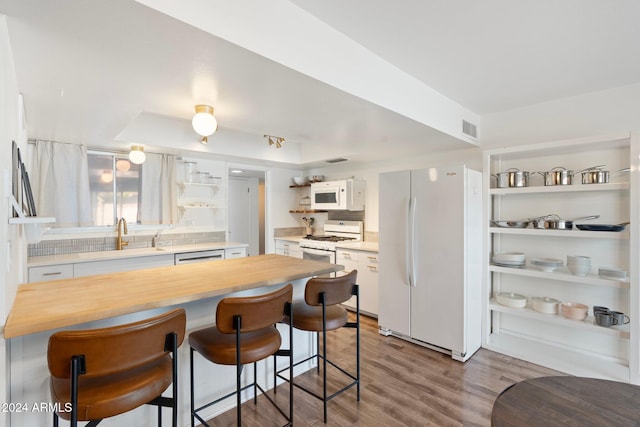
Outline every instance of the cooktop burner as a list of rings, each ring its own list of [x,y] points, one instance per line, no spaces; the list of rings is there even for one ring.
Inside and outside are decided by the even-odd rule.
[[[353,237],[330,236],[329,236],[306,236],[305,239],[312,240],[320,241],[333,242],[339,242],[349,240],[355,240],[355,238]]]

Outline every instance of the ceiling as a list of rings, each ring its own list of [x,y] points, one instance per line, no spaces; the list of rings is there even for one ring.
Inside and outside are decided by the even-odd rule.
[[[29,137],[100,146],[122,147],[137,140],[132,130],[141,117],[165,118],[185,131],[164,144],[161,135],[154,135],[146,145],[179,148],[198,140],[188,127],[195,103],[209,103],[215,107],[220,129],[203,152],[233,155],[237,159],[268,158],[271,163],[311,167],[328,158],[343,157],[362,162],[417,155],[435,151],[470,148],[471,144],[380,103],[365,99],[299,71],[292,61],[288,66],[243,47],[241,39],[228,41],[131,0],[0,0],[0,13],[6,14],[19,89],[24,96]],[[272,6],[307,15],[353,41],[364,54],[373,54],[474,114],[483,115],[562,98],[640,82],[640,2],[633,0],[602,1],[598,0],[543,0],[527,3],[499,0],[480,2],[474,0],[440,1],[322,0],[278,0]],[[287,138],[281,151],[266,152],[264,133]],[[217,5],[223,15],[225,2],[208,1]],[[341,63],[330,64],[337,75],[341,70]],[[313,34],[298,33],[302,42]],[[384,88],[386,81],[377,81],[373,83]],[[183,2],[194,6],[197,0]]]

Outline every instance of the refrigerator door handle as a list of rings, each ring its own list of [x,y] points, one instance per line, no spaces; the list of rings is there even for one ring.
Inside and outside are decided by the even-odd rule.
[[[415,256],[415,226],[416,204],[416,198],[412,197],[409,202],[408,234],[407,238],[408,248],[407,264],[408,280],[410,286],[416,287]]]

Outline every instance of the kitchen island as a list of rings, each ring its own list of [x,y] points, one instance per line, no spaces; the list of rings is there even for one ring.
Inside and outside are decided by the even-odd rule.
[[[289,283],[294,283],[294,299],[302,299],[307,278],[340,270],[343,266],[271,254],[242,258],[148,269],[21,285],[4,328],[4,338],[9,339],[11,372],[11,403],[27,403],[27,407],[49,401],[46,352],[49,335],[60,329],[85,329],[115,325],[146,318],[175,307],[184,307],[187,312],[187,333],[214,323],[216,303],[224,296],[257,294],[272,291],[272,287]],[[234,368],[198,361],[197,371],[203,373],[196,381],[197,395],[204,399],[234,388]],[[189,418],[188,346],[185,342],[179,351],[180,425],[187,425]],[[148,406],[100,423],[106,426],[126,425],[137,426],[156,425],[155,408]],[[11,426],[49,425],[51,421],[51,413],[28,412],[11,414]],[[295,331],[295,360],[301,360],[311,353],[315,340],[308,332]],[[263,383],[270,379],[273,367],[262,364],[258,372],[259,380]],[[230,407],[220,405],[211,408],[211,416]],[[302,364],[296,374],[311,367]]]

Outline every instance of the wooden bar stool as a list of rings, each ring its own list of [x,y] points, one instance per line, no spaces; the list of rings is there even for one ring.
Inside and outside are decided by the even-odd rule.
[[[254,404],[257,404],[257,394],[258,388],[287,421],[285,427],[293,424],[293,386],[289,391],[289,411],[288,415],[269,397],[257,382],[257,362],[272,355],[289,356],[289,373],[293,375],[293,328],[289,325],[289,349],[280,349],[282,341],[280,334],[275,325],[283,320],[284,316],[291,316],[291,307],[293,286],[289,284],[274,292],[263,295],[243,297],[232,297],[222,299],[217,306],[215,326],[196,331],[189,335],[191,388],[191,420],[194,427],[196,417],[203,425],[210,426],[198,413],[198,412],[236,394],[237,425],[241,426],[241,392],[251,387],[254,389]],[[198,352],[206,359],[216,364],[236,366],[236,390],[195,409],[194,386],[194,352]],[[241,387],[241,376],[243,364],[253,363],[254,378],[252,384]]]
[[[355,385],[357,390],[357,401],[360,401],[360,314],[358,285],[356,284],[357,270],[353,270],[348,274],[340,277],[330,278],[312,278],[306,284],[304,301],[295,302],[292,307],[293,317],[284,319],[295,328],[302,330],[316,332],[317,346],[317,353],[293,365],[296,366],[313,359],[317,359],[319,373],[321,358],[323,369],[323,387],[321,395],[292,381],[293,376],[289,376],[294,386],[323,401],[323,408],[324,422],[327,423],[327,402]],[[335,330],[343,327],[356,328],[356,373],[353,375],[327,358],[327,331]],[[327,396],[327,364],[331,365],[347,376],[352,381],[332,394]],[[348,322],[348,315],[347,310],[338,305],[348,300],[353,296],[356,296],[356,322]],[[284,370],[274,373],[283,380],[290,381],[285,377],[280,375]],[[322,333],[322,344],[320,352],[319,333]]]
[[[177,427],[177,398],[178,394],[177,367],[177,348],[181,345],[185,332],[186,317],[184,309],[176,309],[149,319],[123,325],[98,329],[57,332],[50,337],[48,347],[48,365],[51,376],[50,387],[53,401],[62,411],[54,414],[53,426],[58,427],[59,417],[70,421],[71,427],[76,427],[78,421],[89,421],[87,427],[96,426],[102,419],[121,414],[146,404],[158,405],[158,425],[161,426],[161,407],[171,407],[173,412],[172,425]],[[173,384],[171,397],[163,397],[162,393]],[[70,405],[70,413],[65,411]]]

